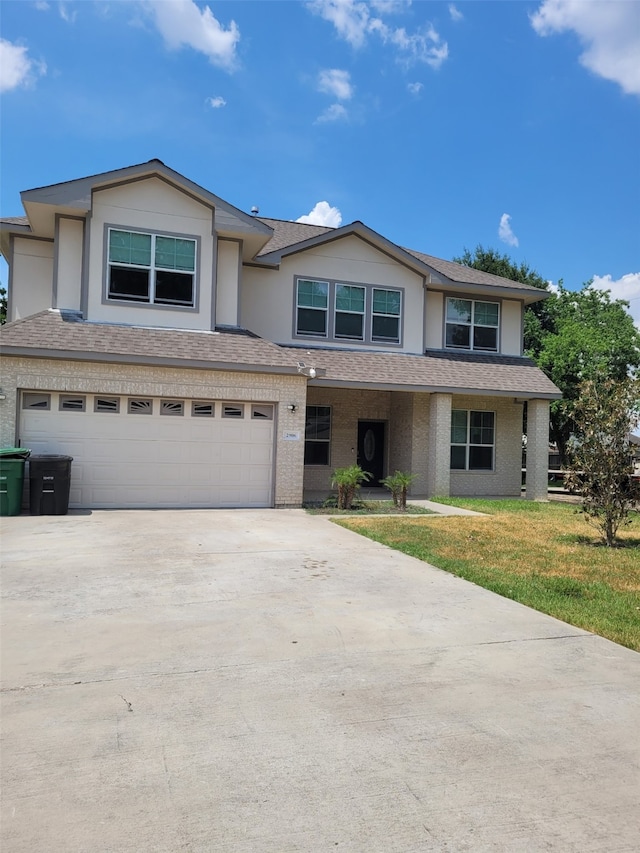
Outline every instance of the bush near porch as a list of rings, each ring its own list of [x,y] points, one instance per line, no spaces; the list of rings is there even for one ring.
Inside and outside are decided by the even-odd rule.
[[[343,526],[507,597],[576,626],[640,651],[640,512],[632,513],[631,524],[619,532],[619,547],[604,548],[574,505],[559,503],[538,503],[514,500],[451,499],[444,502],[486,513],[483,517],[467,516],[416,518],[357,518],[336,520]]]

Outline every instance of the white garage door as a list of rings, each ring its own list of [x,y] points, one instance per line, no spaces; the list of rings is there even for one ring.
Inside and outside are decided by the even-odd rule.
[[[270,404],[117,396],[23,391],[20,413],[20,443],[34,452],[72,455],[70,506],[92,508],[129,507],[264,507],[272,505],[274,434],[274,406]]]

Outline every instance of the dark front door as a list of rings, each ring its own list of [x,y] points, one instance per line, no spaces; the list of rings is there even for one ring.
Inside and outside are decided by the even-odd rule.
[[[384,476],[385,423],[378,421],[358,421],[358,446],[357,461],[361,468],[372,475],[369,484],[376,487]]]

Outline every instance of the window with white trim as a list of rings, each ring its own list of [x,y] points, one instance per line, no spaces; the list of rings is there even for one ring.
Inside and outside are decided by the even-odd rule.
[[[306,406],[306,415],[304,459],[304,465],[321,465],[325,466],[329,464],[331,429],[331,408],[327,406]]]
[[[380,287],[367,284],[352,284],[343,282],[297,278],[296,283],[296,311],[294,327],[294,336],[369,343],[401,344],[402,290]]]
[[[489,352],[497,352],[498,348],[499,308],[499,302],[485,302],[473,300],[447,297],[446,304],[445,347],[453,349],[470,350]]]
[[[495,444],[495,413],[484,411],[460,410],[452,410],[451,417],[451,435],[450,468],[454,470],[483,471],[490,471],[494,470]]]
[[[195,301],[196,240],[150,233],[136,232],[108,228],[108,251],[107,294],[109,299],[178,307],[194,307]]]

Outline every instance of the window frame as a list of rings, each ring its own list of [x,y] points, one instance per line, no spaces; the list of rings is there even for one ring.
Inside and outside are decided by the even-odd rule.
[[[403,347],[405,288],[391,285],[366,283],[347,280],[294,275],[293,297],[292,339],[297,340],[315,340],[343,344],[362,344],[375,347],[399,349]],[[327,307],[311,309],[325,312],[325,333],[300,331],[299,309],[307,306],[299,306],[299,282],[311,282],[325,285],[327,289]],[[399,313],[395,315],[376,312],[375,316],[389,317],[397,319],[398,339],[386,338],[373,334],[374,309],[374,291],[397,294],[399,298]],[[364,306],[362,312],[354,312],[344,309],[338,309],[337,304],[340,286],[364,290]],[[336,315],[353,313],[362,316],[362,337],[350,336],[336,332]]]
[[[199,235],[137,228],[132,226],[106,222],[104,226],[103,289],[102,304],[117,305],[147,309],[151,308],[165,310],[195,312],[199,311],[201,239]],[[151,238],[150,265],[134,265],[111,260],[110,255],[111,233],[115,231],[132,234],[149,236]],[[157,238],[167,238],[186,241],[194,244],[194,271],[183,271],[157,265],[156,250]],[[147,298],[134,298],[121,294],[111,295],[111,266],[148,271],[148,285]],[[157,301],[157,272],[164,272],[191,275],[192,287],[192,297],[190,302],[177,302]]]
[[[304,462],[304,467],[312,467],[325,468],[330,466],[331,462],[331,449],[332,427],[332,407],[323,405],[307,405],[305,412]],[[316,410],[315,417],[328,417],[329,421],[329,434],[327,438],[318,438],[317,435],[310,437],[308,435],[309,429],[310,409]],[[315,446],[321,445],[326,448],[326,462],[307,462],[307,448],[311,443]],[[319,415],[317,410],[326,410],[325,414]],[[315,428],[317,433],[317,422]]]
[[[493,410],[451,409],[450,449],[450,470],[453,474],[457,472],[474,473],[494,473],[496,469],[496,439],[497,421],[496,412]],[[491,467],[486,467],[471,466],[472,448],[491,448]],[[454,423],[454,416],[457,412],[465,414],[465,441],[454,441],[454,429],[459,428]],[[471,441],[473,429],[481,431],[491,429],[491,442],[481,441]],[[454,448],[464,448],[465,460],[464,468],[459,466],[454,467],[453,462]],[[472,424],[473,415],[480,416],[481,421],[487,416],[491,416],[491,426],[483,424],[477,425]]]
[[[444,326],[443,337],[443,348],[450,351],[461,352],[499,353],[501,342],[501,299],[479,299],[471,296],[463,295],[457,296],[445,295],[443,322]],[[448,320],[448,307],[450,301],[467,302],[471,303],[470,322]],[[469,329],[469,345],[456,345],[447,343],[447,330],[449,326],[463,326]],[[495,305],[497,309],[497,321],[496,325],[489,324],[476,321],[476,305]],[[476,346],[474,339],[476,329],[494,329],[496,334],[496,343],[495,348]]]

